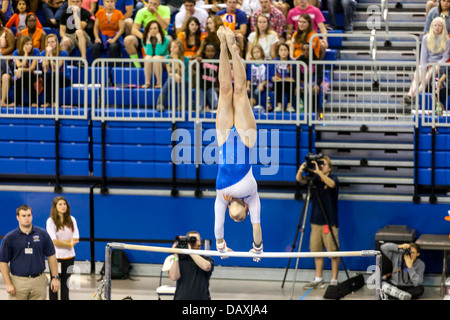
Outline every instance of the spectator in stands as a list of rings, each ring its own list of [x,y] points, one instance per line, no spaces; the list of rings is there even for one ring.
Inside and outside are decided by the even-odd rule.
[[[22,99],[24,92],[28,92],[29,100],[33,108],[37,106],[36,102],[38,101],[37,92],[35,88],[35,84],[38,80],[35,71],[38,64],[38,60],[27,59],[27,57],[34,56],[40,56],[40,52],[38,48],[33,47],[33,39],[29,36],[22,36],[18,47],[13,54],[14,57],[24,57],[14,59],[16,69],[14,71],[15,79],[14,83],[15,89],[15,105],[17,106],[22,105]]]
[[[61,48],[66,51],[69,55],[75,48],[79,49],[82,58],[86,59],[87,46],[88,48],[91,44],[91,39],[85,30],[87,25],[89,22],[92,14],[87,10],[81,7],[81,0],[69,0],[68,9],[61,15],[60,26]],[[84,64],[79,65],[84,67]]]
[[[344,32],[353,32],[353,20],[357,2],[354,0],[327,0],[327,5],[329,16],[329,27],[333,29],[333,30],[337,30],[338,28],[336,21],[336,13],[342,11],[344,18]]]
[[[46,229],[55,247],[57,261],[61,265],[59,273],[61,281],[61,300],[69,300],[69,293],[68,280],[71,275],[75,260],[75,253],[74,246],[79,243],[79,232],[76,219],[71,214],[70,206],[65,197],[58,196],[53,199],[50,212],[50,216],[46,222]],[[58,293],[51,290],[49,290],[49,300],[58,300]]]
[[[20,39],[24,36],[28,36],[32,37],[33,41],[33,46],[41,51],[44,50],[45,46],[45,42],[46,32],[42,29],[44,28],[38,28],[37,25],[37,18],[35,14],[33,13],[28,14],[25,19],[26,28],[22,30],[19,34],[17,38],[17,43],[20,43]]]
[[[428,14],[426,20],[424,28],[424,32],[427,33],[430,31],[430,27],[431,23],[435,18],[440,17],[444,19],[447,31],[449,31],[450,29],[450,0],[439,0],[439,2],[438,6],[431,9]]]
[[[93,30],[94,28],[95,18],[95,14],[97,10],[97,8],[98,0],[82,0],[82,2],[81,7],[85,9],[90,12],[91,16],[89,20],[85,29],[85,30],[89,35],[92,38],[90,39],[94,38]]]
[[[218,104],[219,80],[218,82],[219,63],[215,62],[206,62],[202,61],[202,57],[199,57],[200,65],[200,87],[196,89],[199,91],[200,103],[200,111],[205,110],[209,111],[213,110],[217,110]],[[216,58],[218,49],[215,43],[210,42],[205,44],[203,54],[203,58],[211,60]]]
[[[450,56],[450,42],[444,19],[440,17],[436,17],[431,23],[430,32],[422,37],[419,72],[418,79],[416,77],[416,72],[414,72],[414,77],[408,93],[404,98],[405,104],[410,105],[415,99],[417,82],[418,84],[418,92],[422,94],[424,86],[426,88],[430,81],[433,74],[431,66],[425,69],[426,65],[433,62],[446,63]],[[422,83],[423,75],[425,71],[425,83]],[[438,67],[435,74],[438,74]]]
[[[175,28],[177,36],[181,32],[186,29],[187,24],[190,17],[196,17],[200,23],[200,27],[201,31],[205,31],[206,27],[206,21],[208,17],[208,13],[206,10],[196,7],[196,0],[184,0],[183,2],[185,10],[180,11],[176,14],[175,19]]]
[[[171,99],[172,93],[170,92],[172,89],[174,83],[175,85],[175,93],[176,97],[179,97],[181,93],[182,86],[182,82],[188,82],[188,75],[189,59],[184,54],[184,46],[180,39],[176,39],[171,43],[170,50],[170,54],[165,58],[167,59],[178,60],[184,63],[185,69],[185,74],[183,74],[179,63],[175,62],[166,62],[166,66],[168,74],[168,77],[162,89],[157,101],[157,110],[161,112],[165,110],[165,101],[169,96]],[[175,97],[175,101],[172,101],[173,105],[178,100]]]
[[[124,34],[125,36],[131,34],[131,30],[133,22],[133,17],[132,19],[134,7],[134,0],[116,0],[115,6],[115,10],[116,9],[122,12],[124,16],[124,26],[125,24]],[[104,9],[104,7],[103,0],[99,0],[98,3],[99,9]]]
[[[268,87],[268,66],[263,63],[247,63],[247,91],[249,95],[249,99],[252,107],[253,107],[261,102],[261,98],[264,92]],[[265,60],[265,54],[263,49],[260,44],[253,45],[251,50],[250,55],[246,60],[255,60],[253,61]],[[272,110],[266,110],[269,112]]]
[[[206,22],[206,35],[202,42],[201,43],[200,51],[200,55],[203,55],[204,48],[207,42],[208,43],[213,43],[215,44],[217,49],[216,56],[215,58],[218,58],[220,51],[220,41],[216,33],[219,28],[219,27],[223,25],[223,23],[220,17],[216,15],[212,14],[214,15],[209,15]]]
[[[122,35],[124,31],[124,16],[120,10],[115,9],[116,0],[104,0],[104,9],[99,9],[95,16],[96,18],[94,26],[94,35],[95,39],[92,48],[92,55],[94,60],[100,57],[101,52],[104,50],[108,50],[110,58],[120,58],[123,41]]]
[[[0,106],[5,107],[8,105],[8,95],[11,83],[12,83],[12,77],[13,75],[11,70],[8,64],[4,59],[0,60],[0,68],[1,90],[1,99]]]
[[[0,54],[4,56],[9,55],[11,55],[15,49],[16,45],[16,39],[13,32],[9,29],[4,26],[5,20],[4,14],[0,10]]]
[[[45,101],[42,107],[46,107],[50,106],[56,107],[56,97],[55,93],[56,87],[56,73],[59,73],[59,83],[58,87],[64,89],[71,86],[70,73],[65,61],[60,60],[42,59],[42,68],[45,75],[43,77],[45,85],[44,100]],[[59,42],[56,34],[50,34],[46,36],[45,45],[45,49],[42,51],[41,56],[50,58],[55,57],[67,57],[68,53],[60,48]]]
[[[261,8],[255,11],[251,16],[250,21],[251,31],[255,31],[257,26],[257,21],[258,17],[262,14],[268,17],[270,24],[271,29],[276,32],[279,37],[283,39],[286,25],[286,18],[284,14],[272,4],[270,0],[259,0]]]
[[[47,26],[56,29],[59,27],[59,23],[61,16],[64,12],[66,12],[68,5],[68,1],[66,0],[41,0],[42,2],[42,8],[45,19],[46,17],[46,22]]]
[[[312,20],[310,14],[302,14],[298,20],[298,27],[291,40],[286,43],[290,45],[290,59],[302,61],[307,65],[309,65],[309,45],[311,37],[316,33],[312,27]],[[313,96],[317,98],[317,96],[320,90],[320,85],[323,78],[323,72],[322,65],[313,66],[314,83],[313,88]],[[319,60],[320,52],[320,37],[313,37],[313,60]],[[306,69],[305,71],[302,66],[300,69],[301,73],[301,81],[304,82]],[[315,69],[317,67],[317,73]]]
[[[310,161],[314,165],[314,169],[307,169],[306,162],[302,163],[296,175],[296,181],[302,184],[306,184],[312,180],[312,184],[316,188],[316,192],[312,192],[311,199],[311,211],[310,222],[311,226],[310,247],[310,252],[323,252],[326,247],[327,252],[339,250],[339,242],[338,235],[339,231],[338,218],[338,206],[337,206],[339,191],[339,178],[332,173],[332,162],[328,156],[324,156],[318,161]],[[306,290],[323,286],[323,280],[322,276],[324,263],[324,257],[314,257],[315,265],[315,279],[303,287]],[[339,257],[335,257],[331,259],[332,276],[331,285],[338,285]],[[322,212],[319,201],[322,203],[325,212]],[[318,199],[316,193],[318,193],[320,199]]]
[[[424,279],[425,263],[420,258],[420,247],[414,243],[395,244],[388,242],[381,245],[380,249],[392,264],[392,273],[386,275],[387,282],[408,295],[412,299],[417,299],[423,294],[424,288],[422,284]],[[399,298],[400,292],[397,291],[397,296],[394,298]]]
[[[245,12],[237,8],[238,2],[237,0],[226,0],[226,8],[221,10],[215,14],[219,15],[222,19],[223,25],[230,28],[234,32],[236,36],[236,40],[238,45],[241,50],[241,54],[245,52],[245,38],[247,34],[248,22],[247,16]]]
[[[0,8],[3,13],[5,16],[6,21],[9,21],[13,14],[13,9],[12,5],[11,0],[1,0],[0,3]]]
[[[249,59],[251,55],[252,49],[254,45],[258,44],[263,48],[264,54],[265,59],[270,60],[276,58],[276,52],[279,41],[277,33],[271,29],[269,18],[264,14],[260,14],[257,19],[257,26],[255,31],[251,32],[248,37],[247,48],[247,59]]]
[[[202,40],[206,37],[206,33],[201,31],[199,20],[195,17],[191,16],[187,21],[184,31],[178,33],[177,37],[180,39],[184,46],[184,56],[188,57],[191,60],[195,59],[201,55],[200,49]]]
[[[16,35],[20,34],[23,29],[27,28],[25,20],[27,15],[32,14],[29,10],[28,4],[26,0],[19,0],[17,3],[16,11],[9,20],[5,26],[10,29],[14,26],[16,29]],[[38,18],[36,16],[36,27],[39,28],[43,29],[43,27],[40,22]]]
[[[292,106],[292,102],[295,94],[295,68],[293,64],[285,63],[270,64],[269,78],[272,82],[274,86],[275,94],[275,98],[276,106],[274,110],[276,112],[281,112],[284,110],[283,105],[287,96],[287,106],[286,111],[291,112],[295,112],[295,110]],[[285,43],[281,43],[278,47],[277,56],[274,60],[279,61],[292,61],[289,55],[289,46]]]
[[[124,42],[126,50],[129,55],[131,59],[139,59],[138,50],[142,50],[142,44],[143,34],[140,30],[141,27],[145,28],[150,21],[157,20],[166,35],[170,22],[170,8],[161,4],[160,0],[149,0],[148,5],[137,12],[136,16],[132,25],[131,34],[125,37]],[[135,67],[140,68],[141,66],[140,62],[134,60]]]
[[[294,31],[296,31],[298,27],[298,20],[301,14],[306,13],[310,15],[312,20],[312,24],[314,31],[319,32],[323,35],[320,41],[320,46],[321,50],[319,59],[323,59],[324,58],[328,44],[326,35],[327,31],[325,25],[324,26],[325,19],[321,11],[316,7],[309,4],[307,0],[298,0],[298,6],[290,10],[288,14],[287,21],[286,39],[289,40],[292,36]]]
[[[162,62],[154,62],[151,60],[163,60],[169,53],[171,37],[167,35],[165,35],[159,23],[155,20],[148,23],[144,31],[143,37],[143,44],[146,54],[144,66],[145,74],[145,84],[142,88],[149,88],[150,86],[153,75],[155,75],[156,81],[154,88],[161,88],[162,72]]]

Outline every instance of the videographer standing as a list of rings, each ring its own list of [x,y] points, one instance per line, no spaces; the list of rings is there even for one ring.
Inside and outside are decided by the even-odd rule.
[[[210,257],[202,256],[193,254],[189,255],[182,255],[174,254],[174,260],[169,272],[169,278],[174,281],[177,281],[174,300],[210,300],[209,281],[214,268],[214,260]],[[185,237],[194,237],[198,240],[193,244],[188,243],[188,249],[193,249],[197,250],[201,249],[201,238],[199,233],[195,231],[191,231]],[[178,242],[174,242],[173,248],[178,247]]]
[[[424,291],[424,287],[421,285],[424,279],[425,263],[419,258],[420,254],[420,248],[417,244],[413,243],[396,244],[388,242],[381,245],[380,249],[387,257],[391,261],[393,270],[392,273],[387,275],[388,279],[390,277],[389,283],[394,286],[399,290],[408,293],[407,295],[401,294],[402,292],[393,291],[395,292],[393,296],[396,298],[407,297],[406,299],[415,299],[422,295]]]
[[[332,166],[331,159],[327,156],[323,156],[317,161],[310,161],[313,165],[314,169],[307,169],[306,162],[301,165],[297,173],[296,180],[302,184],[307,184],[308,180],[312,180],[313,186],[316,188],[331,226],[334,237],[337,243],[335,244],[328,225],[317,199],[316,192],[311,192],[311,214],[310,221],[311,225],[310,248],[310,252],[322,252],[326,248],[327,251],[338,251],[338,211],[337,204],[339,189],[339,182],[337,176],[331,174]],[[315,257],[316,276],[314,280],[304,286],[304,289],[313,289],[323,285],[323,278],[322,278],[324,262],[324,258],[320,257]],[[339,257],[331,258],[332,274],[331,285],[337,285],[337,280],[339,268]]]

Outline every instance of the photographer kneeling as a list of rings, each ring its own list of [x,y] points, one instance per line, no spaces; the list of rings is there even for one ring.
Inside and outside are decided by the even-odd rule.
[[[309,154],[306,158],[307,161],[301,165],[297,173],[296,179],[299,183],[306,184],[312,181],[319,195],[332,230],[329,230],[329,226],[321,209],[315,192],[311,192],[311,214],[310,221],[311,225],[310,248],[310,252],[323,252],[325,247],[327,251],[339,251],[338,230],[338,211],[337,204],[339,189],[339,181],[337,176],[331,174],[332,166],[331,159],[327,156]],[[315,259],[316,274],[315,278],[312,282],[305,285],[304,289],[312,289],[323,286],[323,280],[322,276],[324,263],[324,258],[316,257]],[[338,285],[339,258],[335,257],[331,258],[332,276],[331,285]],[[334,241],[331,232],[333,233],[336,244]]]
[[[209,281],[214,268],[214,260],[210,257],[191,254],[192,255],[174,254],[174,260],[169,272],[169,278],[174,281],[177,281],[174,300],[210,300]],[[195,231],[190,231],[183,240],[185,245],[187,241],[187,249],[201,250],[201,238],[199,233]],[[172,247],[174,248],[179,247],[179,241],[176,241]],[[197,240],[191,243],[190,238],[193,237]]]
[[[419,258],[420,252],[420,248],[417,244],[413,243],[396,244],[388,242],[381,245],[380,249],[392,263],[392,273],[386,276],[391,278],[387,282],[383,282],[382,288],[385,293],[392,297],[404,300],[415,299],[421,296],[424,291],[424,287],[421,285],[424,279],[425,263]]]

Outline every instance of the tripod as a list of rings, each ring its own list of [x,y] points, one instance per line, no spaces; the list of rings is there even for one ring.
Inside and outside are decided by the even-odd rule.
[[[292,253],[295,249],[296,244],[299,233],[301,233],[298,251],[300,252],[302,244],[306,221],[308,211],[310,202],[312,189],[315,187],[313,182],[313,178],[309,174],[307,177],[307,192],[305,200],[302,209],[294,240],[291,246],[291,251]],[[284,288],[286,278],[292,258],[289,258],[286,268],[285,274],[282,283],[281,287]],[[298,267],[299,258],[297,258],[296,263],[295,269],[295,273],[293,283],[292,296],[294,289],[295,283]]]
[[[340,250],[338,243],[334,235],[329,219],[322,202],[320,196],[319,192],[314,184],[314,176],[308,175],[307,178],[307,191],[306,198],[304,202],[300,219],[292,246],[291,252],[294,251],[297,240],[298,235],[301,230],[302,233],[300,239],[298,251],[300,252],[305,228],[306,218],[311,197],[312,190],[314,189],[317,201],[326,223],[329,227],[330,233],[333,241],[338,251]],[[293,285],[291,295],[291,300],[294,292],[296,278],[298,269],[298,264],[299,258],[297,258],[295,269],[295,274],[293,280]],[[289,267],[292,258],[289,258],[282,284],[283,289]],[[348,279],[350,279],[347,269],[342,258],[339,258],[342,264]]]

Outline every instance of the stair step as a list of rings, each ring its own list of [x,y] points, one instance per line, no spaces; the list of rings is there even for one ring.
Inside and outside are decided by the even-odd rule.
[[[374,70],[341,70],[341,68],[333,70],[333,75],[332,79],[335,80],[346,81],[344,80],[357,81],[373,81],[374,79],[378,79],[378,81],[386,81],[407,82],[408,84],[413,80],[414,72],[412,71],[406,70],[402,67],[398,67],[398,69],[388,70],[380,70],[375,75]]]
[[[405,160],[404,161],[400,160],[401,161],[395,160],[372,160],[368,159],[370,160],[365,160],[365,163],[366,167],[395,167],[399,168],[400,167],[412,168],[414,166],[414,162]],[[361,165],[361,160],[363,159],[333,159],[333,166],[349,166],[356,167]]]
[[[321,148],[320,151],[323,155],[329,156],[332,160],[359,159],[369,159],[372,161],[386,161],[390,160],[395,161],[412,161],[414,158],[414,150],[386,150],[368,149],[364,150],[360,149],[353,149],[339,148],[335,147],[333,148]]]
[[[394,177],[399,178],[413,178],[414,174],[414,167],[406,167],[400,168],[391,166],[389,167],[360,167],[362,166],[354,167],[347,167],[349,166],[341,167],[335,167],[335,163],[333,161],[333,174],[334,174],[340,177],[361,177],[374,176],[382,178],[390,178]]]
[[[354,183],[375,184],[379,184],[402,185],[412,185],[414,184],[414,180],[413,178],[391,177],[392,178],[386,177],[356,177],[338,176],[339,182],[342,183]]]
[[[401,115],[411,115],[411,106],[407,106],[401,103],[383,103],[370,102],[363,103],[353,102],[330,102],[326,101],[328,102],[324,102],[322,107],[324,111],[324,115],[330,116],[347,114],[362,113],[362,116],[366,116],[395,117]]]
[[[347,185],[343,183],[340,186],[339,194],[340,198],[348,194],[355,194],[359,196],[355,199],[361,200],[361,197],[358,195],[366,194],[378,194],[376,195],[384,194],[392,196],[397,195],[412,195],[414,192],[414,185],[404,185],[382,184],[378,184],[380,185],[374,184],[368,185],[360,184],[353,184]]]
[[[397,150],[414,150],[414,144],[406,143],[374,143],[370,142],[366,143],[362,142],[348,142],[342,141],[338,142],[318,141],[314,144],[316,148],[329,148],[352,149],[360,149],[369,150],[373,149],[382,150],[388,150],[392,149]]]
[[[421,12],[417,12],[399,11],[393,12],[389,11],[388,15],[388,19],[389,25],[399,23],[404,23],[413,24],[420,23],[424,26],[426,20],[426,16],[425,11]],[[372,11],[368,10],[366,11],[356,11],[354,15],[354,23],[361,23],[363,22],[367,24],[366,22],[373,22],[374,14]],[[380,21],[384,19],[380,19]]]
[[[360,141],[367,142],[380,142],[389,143],[393,142],[412,143],[414,142],[414,138],[411,133],[407,133],[385,132],[387,133],[379,132],[363,132],[359,131],[355,132],[335,132],[332,131],[328,132],[320,132],[320,139],[326,141],[339,141],[356,142]]]
[[[414,129],[409,126],[394,126],[378,125],[380,126],[375,125],[365,126],[365,132],[380,132],[384,133],[388,132],[405,133],[405,132],[410,133],[414,133]],[[316,126],[314,131],[321,132],[325,132],[330,131],[337,132],[341,131],[352,132],[361,132],[361,125],[328,125],[326,126]]]
[[[403,61],[401,62],[412,61],[412,62],[416,61],[416,52],[412,51],[394,50],[385,51],[387,50],[377,50],[376,60],[379,61]],[[368,50],[355,50],[342,49],[340,52],[340,60],[350,60],[355,61],[353,60],[366,61],[371,61],[371,52]]]
[[[399,93],[391,92],[366,92],[348,91],[344,91],[346,87],[342,87],[340,91],[334,91],[329,94],[327,99],[329,103],[330,102],[339,104],[354,103],[388,103],[397,105],[402,104],[406,92],[397,92]]]

